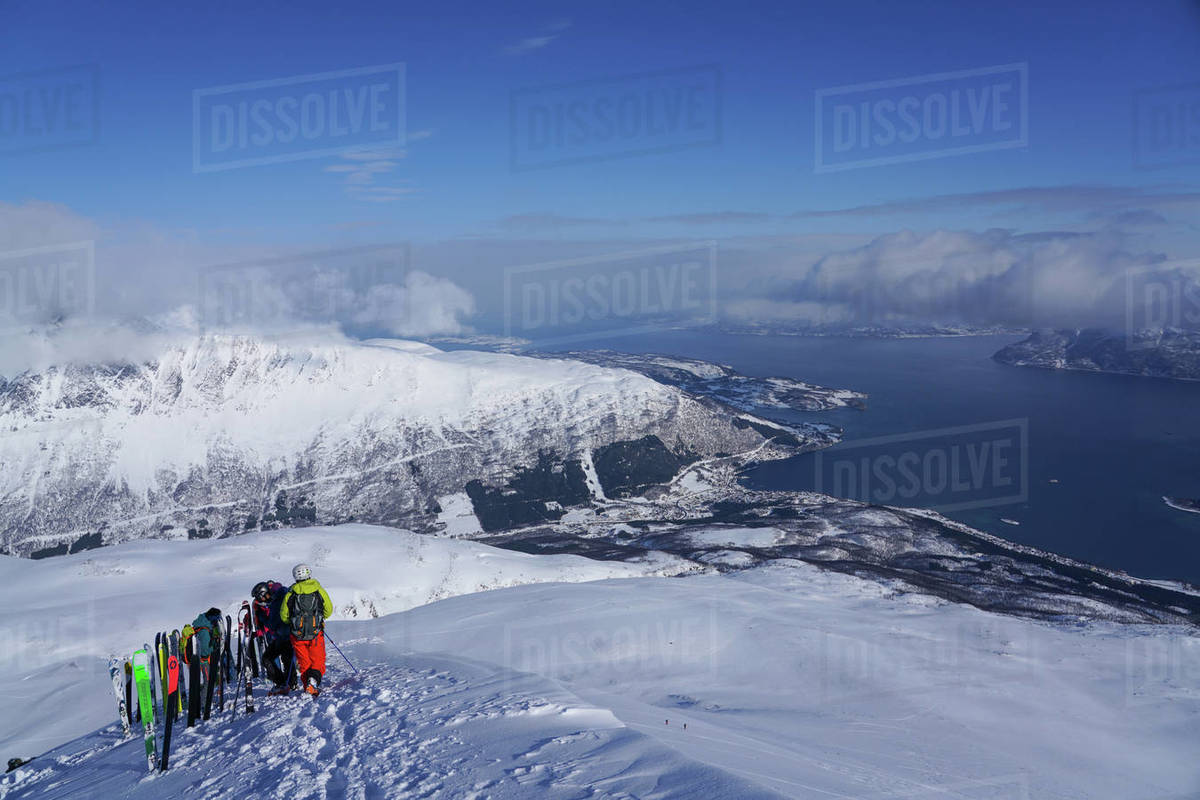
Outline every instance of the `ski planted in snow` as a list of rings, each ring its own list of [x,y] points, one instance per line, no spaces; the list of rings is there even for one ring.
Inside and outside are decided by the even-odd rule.
[[[209,720],[214,696],[214,690],[220,686],[221,680],[221,672],[219,664],[219,659],[221,644],[222,622],[219,618],[212,623],[212,630],[210,634],[210,653],[207,659],[207,679],[206,700],[204,710],[204,719]],[[221,699],[221,707],[223,707],[223,688],[220,693]]]
[[[124,663],[126,705],[130,720],[131,727],[135,722],[140,721],[140,714],[137,708],[136,696],[133,693],[133,674],[131,661],[127,658]]]
[[[226,636],[225,640],[223,664],[226,683],[234,684],[234,678],[232,652],[232,634],[234,629],[231,615],[227,614],[225,618],[226,622]]]
[[[157,755],[154,722],[154,712],[152,694],[153,683],[150,672],[150,655],[145,649],[134,652],[132,661],[134,679],[136,684],[145,740],[146,755],[149,770],[154,771],[157,767]]]
[[[167,707],[166,724],[163,739],[161,762],[161,770],[167,770],[172,728],[176,719],[177,713],[179,678],[179,664],[178,637],[172,634],[167,641],[167,659],[166,663],[167,685]]]
[[[193,727],[200,715],[201,709],[201,668],[199,656],[197,650],[197,636],[194,634],[188,638],[186,646],[188,667],[188,708],[187,727]]]
[[[186,693],[184,680],[180,680],[177,684],[179,690],[178,693],[176,713],[178,717],[183,714],[183,704]],[[176,656],[180,657],[179,644],[181,640],[181,632],[177,629],[173,629],[171,636]]]
[[[215,643],[219,645],[219,641],[214,641],[219,634],[220,624],[219,620],[212,624],[210,635],[210,652],[208,656],[201,659],[204,686],[205,686],[202,717],[206,721],[210,718],[214,689],[219,677],[214,667],[213,651]]]
[[[121,659],[115,657],[110,660],[109,668],[113,689],[118,705],[118,711],[124,738],[128,738],[131,734],[131,721],[128,712],[122,663]]]
[[[158,703],[157,692],[157,659],[155,655],[156,650],[151,648],[148,643],[143,643],[143,649],[147,655],[147,669],[150,680],[150,689],[153,715],[151,720],[156,723],[160,722],[161,711]]]
[[[156,635],[156,651],[160,698],[162,707],[162,718],[164,722],[169,718],[169,708],[167,678],[167,634],[163,632]]]
[[[243,639],[246,625],[245,624],[244,613],[247,605],[244,600],[242,606],[238,613],[238,623],[237,628],[238,634],[235,671],[240,682],[243,671],[245,656],[243,645]]]
[[[264,659],[265,643],[260,633],[263,629],[265,623],[259,620],[255,602],[250,602],[249,611],[251,626],[250,638],[253,654],[256,664],[256,678],[260,672],[267,677],[266,667]]]
[[[250,666],[249,649],[247,638],[249,618],[248,603],[243,600],[242,609],[239,613],[239,622],[238,659],[240,667],[239,680],[244,683],[245,703],[245,710],[247,714],[254,713],[255,709],[253,702],[252,687],[252,679]]]

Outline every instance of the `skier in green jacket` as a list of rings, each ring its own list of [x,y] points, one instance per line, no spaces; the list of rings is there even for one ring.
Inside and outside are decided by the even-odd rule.
[[[318,581],[312,578],[311,570],[306,564],[297,564],[293,570],[294,583],[286,594],[280,612],[280,619],[291,627],[291,640],[298,669],[306,691],[315,697],[319,694],[321,681],[325,670],[326,655],[325,650],[324,619],[333,613],[333,605],[328,594]]]

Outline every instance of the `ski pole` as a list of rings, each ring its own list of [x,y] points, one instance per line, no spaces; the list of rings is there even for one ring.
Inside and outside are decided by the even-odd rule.
[[[236,684],[235,694],[231,708],[231,719],[235,718],[237,714],[237,702],[240,695],[242,681],[239,679]]]
[[[356,674],[359,672],[341,650],[336,643],[332,639],[326,631],[325,635],[328,640],[352,669]]]

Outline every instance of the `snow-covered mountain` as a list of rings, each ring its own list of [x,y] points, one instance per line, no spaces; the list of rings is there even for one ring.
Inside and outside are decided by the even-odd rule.
[[[0,606],[24,608],[23,621],[8,636],[0,671],[8,691],[0,721],[0,755],[34,759],[0,779],[0,799],[281,797],[297,800],[386,797],[475,798],[806,798],[1026,800],[1155,800],[1194,797],[1200,782],[1194,747],[1200,736],[1200,642],[1191,626],[1033,621],[989,612],[782,558],[752,570],[664,578],[680,566],[669,558],[622,564],[500,551],[480,544],[354,525],[257,533],[217,541],[139,542],[41,561],[0,557]],[[258,684],[256,714],[217,712],[193,729],[175,729],[170,771],[149,776],[140,737],[122,741],[105,662],[110,653],[126,653],[162,627],[177,627],[211,604],[229,608],[259,579],[280,576],[298,558],[310,560],[337,606],[328,632],[360,671],[355,674],[331,647],[322,697],[266,697]],[[753,544],[748,533],[716,529],[690,535]]]
[[[1111,333],[1097,329],[1038,330],[1025,339],[1003,348],[994,355],[995,360],[1009,365],[1126,374],[1200,381],[1200,331],[1176,329],[1142,330],[1127,334]]]
[[[847,389],[832,389],[785,377],[756,378],[739,374],[727,365],[670,355],[625,353],[609,350],[594,350],[557,353],[529,353],[535,356],[548,358],[563,357],[609,367],[617,367],[642,373],[663,383],[676,386],[694,394],[716,398],[734,407],[753,412],[766,408],[808,411],[822,411],[843,407],[866,408],[866,394]]]
[[[227,335],[209,335],[168,345],[156,359],[110,364],[69,365],[24,373],[0,384],[0,541],[14,555],[53,555],[147,536],[206,538],[286,525],[362,521],[432,529],[447,506],[470,498],[486,527],[556,518],[565,506],[596,495],[621,496],[673,477],[681,466],[708,455],[747,451],[774,437],[778,443],[759,452],[765,458],[806,444],[803,434],[634,373],[584,363],[469,351],[445,352],[424,344],[391,340],[360,342],[317,338],[286,341]]]
[[[786,320],[747,321],[730,319],[713,326],[715,330],[725,333],[741,335],[838,337],[880,339],[979,336],[1003,334],[1018,334],[1027,332],[1025,328],[997,325],[976,325],[959,322],[907,322],[896,320],[885,324],[831,323],[812,323],[805,321],[790,322]]]

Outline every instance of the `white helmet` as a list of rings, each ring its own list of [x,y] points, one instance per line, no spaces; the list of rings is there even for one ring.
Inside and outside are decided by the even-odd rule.
[[[312,574],[310,568],[305,564],[297,564],[292,571],[292,575],[295,582],[300,582],[310,579]]]

